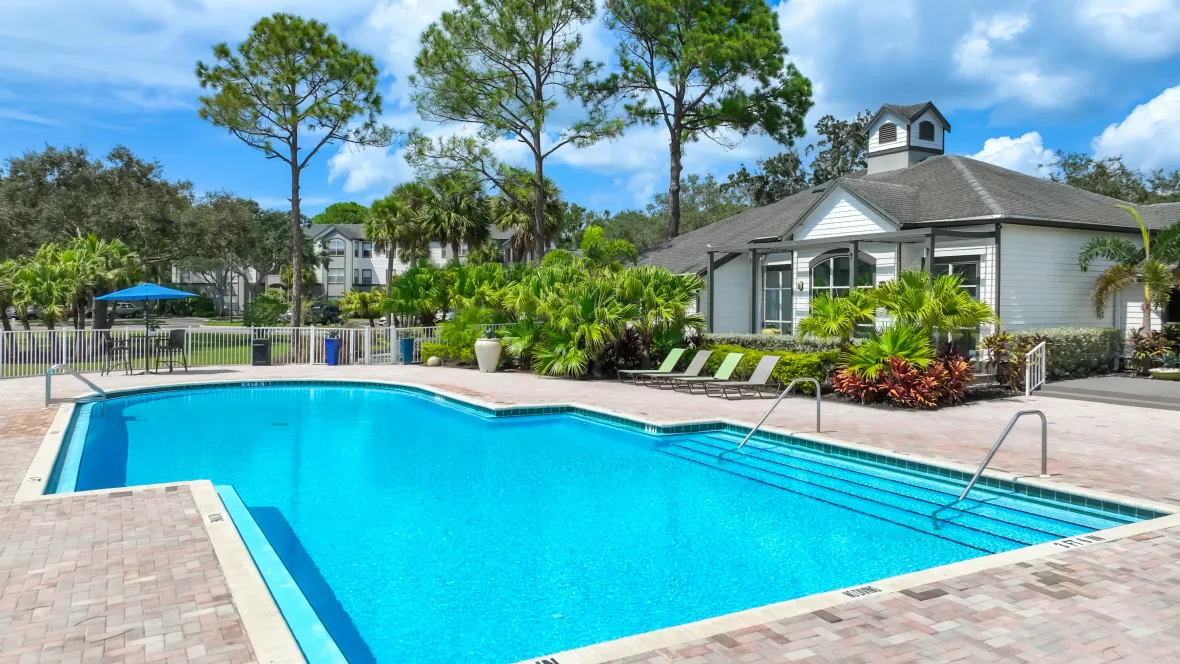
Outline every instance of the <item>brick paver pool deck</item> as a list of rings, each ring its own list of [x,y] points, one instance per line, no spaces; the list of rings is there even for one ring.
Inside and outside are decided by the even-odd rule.
[[[43,408],[43,379],[0,380],[0,664],[46,662],[255,662],[236,604],[187,486],[66,497],[15,504],[12,499],[56,411]],[[1066,551],[1054,556],[963,575],[902,592],[874,595],[823,610],[632,655],[617,662],[704,664],[794,662],[997,662],[1180,662],[1180,528],[1170,528]],[[977,464],[1015,410],[1042,408],[1050,420],[1050,468],[1055,481],[1180,506],[1180,412],[1035,397],[978,403],[934,413],[913,413],[824,402],[824,434],[837,439],[964,464]],[[769,403],[764,401],[733,402],[613,383],[564,381],[521,374],[481,374],[468,370],[409,367],[291,367],[198,369],[187,374],[101,377],[99,385],[111,389],[166,383],[276,378],[387,380],[425,384],[495,404],[575,402],[663,422],[714,417],[754,423]],[[1033,422],[1022,423],[992,464],[998,469],[1035,476],[1039,460],[1039,432]],[[783,431],[810,431],[814,424],[814,402],[790,398],[767,424]],[[71,377],[57,377],[54,391],[65,396],[84,391]]]

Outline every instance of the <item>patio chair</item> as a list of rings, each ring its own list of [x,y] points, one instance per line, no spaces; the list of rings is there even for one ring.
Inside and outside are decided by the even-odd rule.
[[[747,391],[760,397],[765,396],[767,388],[775,387],[768,384],[769,379],[781,356],[772,356],[768,355],[761,358],[752,373],[749,379],[740,381],[728,381],[709,383],[704,383],[705,393],[712,397],[711,389],[717,388],[718,394],[729,399],[732,392],[741,397],[745,397]]]
[[[666,384],[671,378],[680,377],[687,377],[698,376],[711,355],[713,351],[705,350],[700,350],[694,356],[686,368],[684,372],[674,373],[640,374],[636,380],[647,381],[649,385],[656,385],[662,388],[662,384]]]
[[[641,375],[660,374],[670,374],[685,352],[684,348],[676,348],[671,351],[658,369],[636,370],[626,369],[617,371],[620,380],[625,382],[627,378],[631,378],[632,382],[637,383]]]
[[[702,389],[706,384],[721,381],[729,381],[745,354],[739,353],[728,353],[713,376],[680,377],[671,379],[670,384],[676,389],[685,385],[690,393],[694,392],[693,385],[702,385]]]
[[[115,340],[109,333],[103,333],[102,344],[103,367],[99,375],[107,375],[117,368],[123,368],[126,374],[132,373],[131,352],[129,342],[124,339]]]
[[[186,373],[188,369],[185,348],[186,330],[182,329],[170,329],[166,341],[156,348],[156,369],[159,370],[161,359],[166,362],[171,373],[176,363],[181,363]]]

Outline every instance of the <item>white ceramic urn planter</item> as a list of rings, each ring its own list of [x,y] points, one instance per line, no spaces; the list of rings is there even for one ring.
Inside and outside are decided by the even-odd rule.
[[[478,338],[475,343],[474,350],[480,372],[490,373],[495,371],[498,365],[502,351],[502,345],[500,339],[490,338]]]

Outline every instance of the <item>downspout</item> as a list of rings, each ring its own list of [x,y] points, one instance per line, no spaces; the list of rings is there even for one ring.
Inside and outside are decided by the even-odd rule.
[[[707,254],[707,295],[706,328],[709,333],[714,331],[715,269],[715,252],[709,251]]]

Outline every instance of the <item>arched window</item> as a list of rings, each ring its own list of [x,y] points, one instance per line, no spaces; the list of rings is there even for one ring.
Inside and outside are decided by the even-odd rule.
[[[879,143],[889,143],[897,140],[897,126],[892,123],[885,123],[880,128],[878,133],[879,139]]]
[[[330,241],[328,245],[328,252],[330,257],[343,257],[345,254],[345,242],[338,238],[337,238]]]
[[[928,141],[935,141],[935,131],[934,124],[929,121],[922,121],[919,125],[919,140]]]
[[[851,266],[848,251],[823,254],[810,262],[811,278],[811,298],[815,297],[821,293],[825,293],[832,297],[846,296],[851,286]],[[858,258],[856,273],[856,288],[872,287],[875,282],[875,265],[870,257],[863,254]]]

